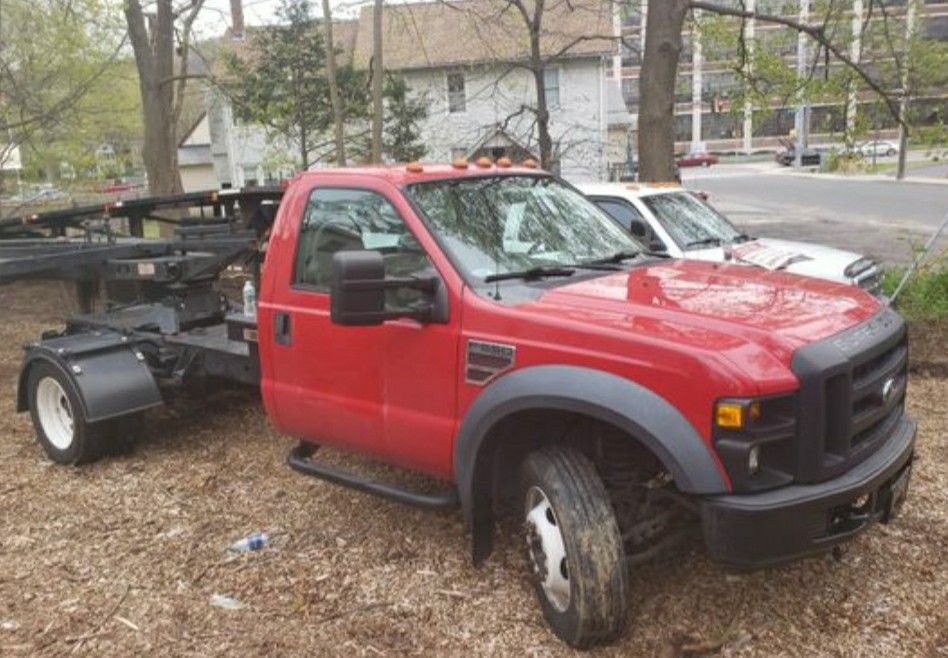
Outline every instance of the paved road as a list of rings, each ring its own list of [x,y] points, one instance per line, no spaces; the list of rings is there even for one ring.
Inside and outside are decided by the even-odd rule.
[[[817,242],[872,255],[889,263],[906,263],[912,258],[912,245],[920,245],[937,228],[948,209],[948,185],[876,180],[849,180],[796,175],[767,163],[723,165],[701,170],[684,170],[683,175],[685,186],[709,192],[713,205],[751,233],[759,235]],[[944,236],[938,247],[948,245],[948,236]]]

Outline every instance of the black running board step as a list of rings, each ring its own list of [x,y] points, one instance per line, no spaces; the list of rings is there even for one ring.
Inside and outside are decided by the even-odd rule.
[[[456,488],[452,487],[446,490],[431,494],[415,492],[390,484],[377,481],[316,461],[309,456],[314,452],[311,446],[302,444],[292,450],[287,459],[288,465],[298,472],[325,480],[360,491],[379,496],[397,502],[421,508],[433,510],[451,510],[459,507],[459,500]]]

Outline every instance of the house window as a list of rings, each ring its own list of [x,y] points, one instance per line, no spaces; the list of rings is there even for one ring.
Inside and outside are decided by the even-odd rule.
[[[451,152],[451,159],[453,160],[466,158],[469,149],[465,147],[452,147]]]
[[[464,73],[459,71],[454,72],[449,72],[447,76],[448,98],[448,108],[451,113],[466,111],[466,97]]]
[[[560,102],[560,77],[558,68],[550,68],[544,70],[544,83],[546,104],[549,109],[558,109]]]

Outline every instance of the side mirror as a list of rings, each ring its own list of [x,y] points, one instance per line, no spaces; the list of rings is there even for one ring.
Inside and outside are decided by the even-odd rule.
[[[405,317],[412,318],[421,322],[446,321],[446,296],[435,294],[444,288],[436,277],[386,277],[383,257],[380,252],[368,250],[334,252],[332,259],[332,281],[330,293],[330,316],[333,323],[346,326],[366,326],[379,325],[385,321]],[[386,310],[386,290],[409,288],[428,293],[432,296],[432,303],[408,310]]]
[[[648,232],[648,228],[644,222],[640,219],[632,218],[630,225],[630,231],[634,236],[638,238],[643,239],[647,236]]]

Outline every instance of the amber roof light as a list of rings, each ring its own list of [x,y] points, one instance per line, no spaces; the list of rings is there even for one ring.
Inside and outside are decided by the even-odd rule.
[[[533,159],[528,158],[522,162],[522,166],[533,169],[537,168],[537,162]]]
[[[486,157],[487,156],[482,156],[476,160],[477,166],[483,168],[487,168],[491,167],[493,163],[490,158]]]
[[[464,158],[457,158],[452,161],[452,167],[456,169],[467,169],[469,165],[468,159]]]
[[[506,157],[502,157],[497,160],[496,164],[500,167],[505,168],[511,167],[512,165],[510,158]]]
[[[406,170],[411,173],[420,173],[424,171],[424,168],[421,162],[411,162],[406,165]]]

